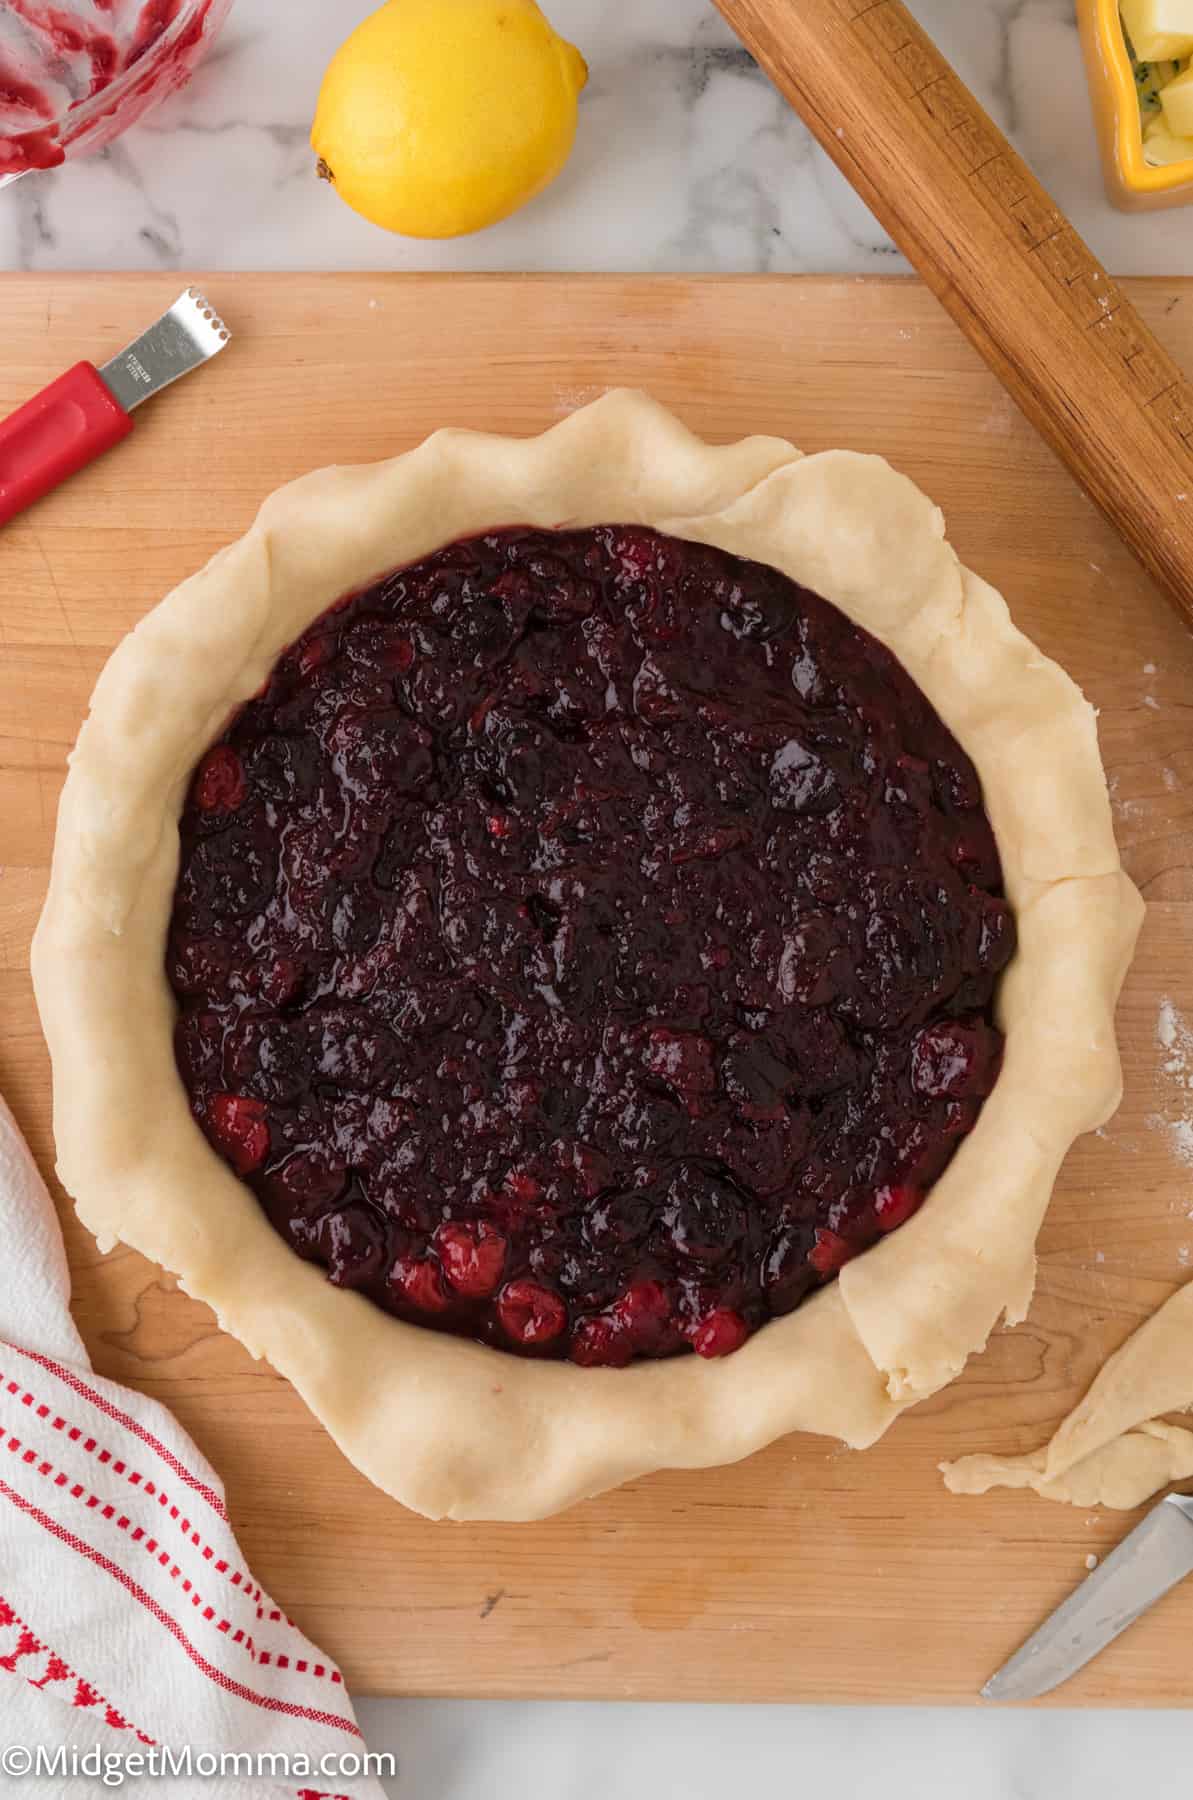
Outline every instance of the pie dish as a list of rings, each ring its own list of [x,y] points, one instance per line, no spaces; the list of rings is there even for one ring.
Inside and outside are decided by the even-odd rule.
[[[905,1408],[949,1382],[1001,1316],[1022,1318],[1033,1290],[1035,1237],[1064,1151],[1118,1104],[1113,1008],[1140,923],[1141,901],[1119,866],[1092,712],[1068,678],[1013,629],[1001,598],[957,562],[932,503],[879,459],[837,452],[808,457],[772,438],[710,448],[644,396],[617,392],[530,441],[444,431],[393,463],[315,473],[269,499],[250,533],[166,599],[119,648],[100,679],[64,791],[49,895],[34,945],[34,979],[53,1062],[60,1175],[101,1246],[123,1240],[171,1269],[247,1346],[286,1375],[365,1475],[430,1517],[537,1518],[647,1470],[731,1461],[797,1428],[872,1444]]]

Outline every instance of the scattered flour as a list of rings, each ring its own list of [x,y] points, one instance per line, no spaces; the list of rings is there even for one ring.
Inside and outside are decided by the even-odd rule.
[[[1010,437],[1015,429],[1016,410],[1008,395],[1003,394],[993,400],[979,428],[984,433],[1002,437]]]
[[[1143,665],[1143,673],[1146,675],[1152,675],[1156,673],[1156,664],[1149,662]]]
[[[1085,1558],[1085,1566],[1087,1570],[1092,1572],[1098,1565],[1098,1559],[1097,1555],[1093,1553],[1088,1553]]]
[[[1175,770],[1169,767],[1162,768],[1162,778],[1165,788],[1170,791],[1175,790],[1179,784],[1179,778]]]
[[[1190,1064],[1193,1059],[1193,1033],[1183,1019],[1170,998],[1164,996],[1160,1003],[1157,1025],[1157,1043],[1170,1054],[1163,1065],[1163,1073],[1181,1077],[1181,1086],[1193,1086]]]
[[[1156,1041],[1163,1054],[1159,1072],[1173,1095],[1162,1113],[1150,1115],[1148,1124],[1167,1133],[1174,1156],[1188,1167],[1193,1167],[1193,1030],[1169,997],[1160,1000],[1156,1031]],[[1188,1261],[1188,1253],[1182,1253],[1181,1262]]]
[[[1149,694],[1144,696],[1144,705],[1153,710],[1160,710],[1160,702],[1152,695]]]
[[[557,417],[564,417],[582,408],[603,395],[608,390],[598,386],[585,386],[569,387],[562,385],[557,385],[554,392],[554,410]]]

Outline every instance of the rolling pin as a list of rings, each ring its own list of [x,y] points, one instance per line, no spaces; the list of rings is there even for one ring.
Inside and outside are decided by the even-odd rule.
[[[719,9],[1026,413],[1193,626],[1193,387],[900,0],[715,0]]]

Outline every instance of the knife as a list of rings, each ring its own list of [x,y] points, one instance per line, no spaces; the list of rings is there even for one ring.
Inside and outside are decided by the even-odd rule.
[[[1158,1599],[1193,1570],[1193,1497],[1172,1494],[1155,1506],[1147,1516],[981,1689],[982,1699],[1021,1702],[1040,1697],[1064,1683],[1147,1611]]]
[[[191,287],[137,339],[99,369],[87,361],[81,361],[0,424],[0,526],[127,436],[133,430],[133,410],[223,349],[231,337],[225,325],[198,289]]]

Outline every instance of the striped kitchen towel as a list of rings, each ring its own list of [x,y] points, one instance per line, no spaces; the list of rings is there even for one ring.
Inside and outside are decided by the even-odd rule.
[[[0,1619],[0,1790],[57,1800],[109,1791],[159,1800],[314,1800],[320,1796],[383,1800],[383,1789],[372,1774],[341,1674],[289,1620],[248,1571],[230,1527],[219,1478],[166,1409],[94,1373],[69,1311],[69,1279],[62,1239],[48,1192],[5,1104],[0,1100]]]

